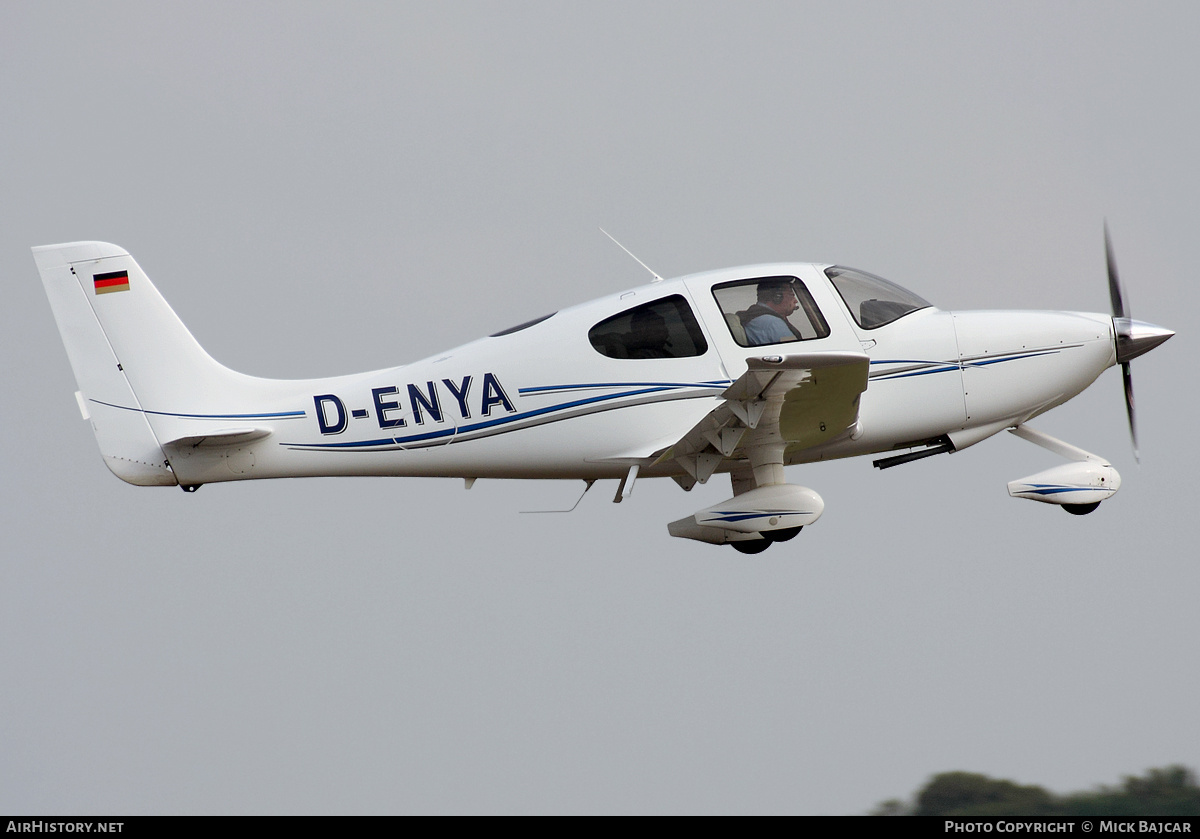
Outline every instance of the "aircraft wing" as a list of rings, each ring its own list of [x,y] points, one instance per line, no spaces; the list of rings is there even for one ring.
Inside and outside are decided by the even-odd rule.
[[[860,394],[867,388],[869,360],[865,354],[842,352],[816,352],[804,354],[748,358],[748,370],[721,393],[723,401],[655,462],[675,461],[696,481],[705,482],[723,460],[748,457],[750,448],[779,447],[783,452],[813,447],[848,433],[857,422]]]

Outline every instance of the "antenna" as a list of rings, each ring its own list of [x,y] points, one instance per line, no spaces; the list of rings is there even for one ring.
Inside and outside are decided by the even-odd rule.
[[[539,510],[519,511],[523,514],[562,513],[569,513],[574,511],[579,505],[583,498],[596,482],[595,479],[589,479],[585,481],[585,488],[575,503],[571,508],[563,510]]]
[[[599,230],[616,244],[640,265],[648,271],[654,278],[652,282],[662,282],[664,278],[659,275],[637,257],[610,234],[600,226]]]

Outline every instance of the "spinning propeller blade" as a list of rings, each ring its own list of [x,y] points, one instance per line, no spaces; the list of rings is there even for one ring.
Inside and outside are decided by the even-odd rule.
[[[1116,349],[1116,358],[1122,369],[1122,378],[1128,419],[1135,460],[1140,461],[1136,430],[1134,399],[1130,363],[1132,359],[1149,351],[1174,335],[1173,331],[1131,319],[1118,273],[1109,230],[1105,221],[1104,231],[1107,271]]]
[[[1124,303],[1124,296],[1117,269],[1109,229],[1105,220],[1104,227],[1104,233],[1109,290],[1112,310],[1114,318],[1128,318]]]

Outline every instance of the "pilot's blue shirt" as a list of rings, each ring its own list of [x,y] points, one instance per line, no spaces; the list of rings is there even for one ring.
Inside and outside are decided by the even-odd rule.
[[[752,346],[758,346],[796,340],[796,335],[783,318],[773,313],[760,315],[747,322],[744,327],[748,343]]]

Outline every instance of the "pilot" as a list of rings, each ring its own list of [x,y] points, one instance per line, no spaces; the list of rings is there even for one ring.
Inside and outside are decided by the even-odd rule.
[[[801,306],[795,290],[790,281],[782,279],[760,281],[757,287],[757,302],[747,310],[738,313],[738,317],[743,325],[749,346],[757,346],[801,340],[803,335],[786,319]]]
[[[636,311],[631,318],[631,331],[625,341],[629,359],[663,358],[672,357],[666,346],[669,340],[669,334],[665,319],[657,312],[650,308],[643,308]]]

